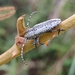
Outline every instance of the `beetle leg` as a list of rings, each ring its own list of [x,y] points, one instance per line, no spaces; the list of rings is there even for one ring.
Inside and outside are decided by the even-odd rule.
[[[58,36],[60,33],[60,31],[66,31],[62,28],[60,28],[56,30],[51,30],[51,32],[55,32],[58,31]]]
[[[34,38],[33,44],[36,48],[37,46],[37,38]]]
[[[39,41],[39,37],[38,37],[34,38],[34,40],[33,44],[36,48],[37,46],[37,44],[44,45]]]
[[[60,32],[61,31],[66,31],[62,28],[58,28],[60,29],[57,29],[58,33],[59,36]]]
[[[37,37],[37,43],[41,45],[45,45],[39,41],[39,37]]]

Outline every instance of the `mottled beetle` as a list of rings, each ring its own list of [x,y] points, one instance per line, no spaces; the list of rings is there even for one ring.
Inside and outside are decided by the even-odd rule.
[[[34,40],[33,45],[37,47],[37,43],[40,44],[41,44],[39,41],[39,36],[45,33],[50,32],[54,32],[53,29],[58,26],[61,22],[61,19],[55,18],[56,19],[51,19],[38,24],[37,24],[31,28],[29,28],[26,32],[24,38],[25,36],[25,41],[22,46],[21,51],[21,58],[24,64],[26,64],[25,59],[24,61],[23,54],[24,46],[27,41],[28,40],[33,39]],[[34,11],[29,18],[28,21],[27,26],[29,23],[29,21],[31,17],[34,13],[38,12],[39,11]],[[62,29],[58,29],[57,32],[58,30],[58,35],[60,31],[65,31]]]

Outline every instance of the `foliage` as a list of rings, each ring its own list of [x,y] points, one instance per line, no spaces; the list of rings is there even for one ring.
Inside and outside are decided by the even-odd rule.
[[[48,19],[49,14],[50,16],[50,10],[51,12],[53,8],[54,9],[55,5],[54,7],[53,2],[55,0],[35,0],[37,1],[31,0],[33,1],[27,0],[10,0],[6,1],[4,0],[0,0],[0,5],[3,6],[7,6],[12,5],[14,6],[16,10],[16,14],[13,16],[9,18],[2,21],[0,21],[0,54],[4,52],[8,49],[13,45],[17,30],[16,32],[16,21],[18,17],[24,14],[27,14],[25,21],[26,24],[27,20],[27,19],[31,13],[32,12],[36,10],[40,11],[42,13],[34,15],[31,19],[30,23],[30,27],[31,27],[37,23],[39,23]],[[55,39],[51,40],[50,45],[49,47],[44,46],[46,45],[37,48],[31,51],[26,53],[24,56],[27,62],[31,63],[33,62],[35,63],[37,70],[37,75],[40,71],[40,74],[38,75],[40,75],[49,68],[55,63],[53,62],[55,62],[63,56],[70,48],[73,44],[74,42],[72,41],[75,41],[74,37],[75,37],[73,33],[71,35],[70,31],[71,33],[73,29],[70,30],[64,34],[59,36],[57,37],[59,38],[53,38]],[[26,66],[22,66],[23,64],[21,62],[21,58],[20,57],[16,59],[18,60],[13,60],[7,64],[2,66],[0,69],[1,70],[7,71],[8,75],[17,75],[15,74],[21,75],[25,75],[23,74],[29,75],[30,69],[28,65],[28,69]],[[75,0],[69,0],[64,7],[65,8],[61,8],[62,10],[60,14],[59,14],[62,19],[64,19],[68,17],[73,14],[74,14],[75,8]],[[68,59],[66,60],[65,61],[63,66],[63,70],[62,71],[64,70],[66,66],[68,67],[66,68],[70,68],[70,67],[72,60]],[[42,62],[43,66],[42,68],[39,62]],[[4,12],[0,12],[0,14],[6,13],[6,11]],[[62,73],[61,75],[63,74],[63,75],[68,74],[68,71],[67,73],[64,71],[66,73],[64,74]],[[18,69],[19,66],[21,66],[21,70],[20,68]],[[36,66],[38,65],[40,65],[40,66]],[[6,69],[8,68],[9,70]],[[7,12],[9,12],[8,10]]]
[[[75,75],[75,56],[74,56],[72,64],[70,69],[68,75]]]
[[[58,75],[68,75],[69,69],[71,65],[72,61],[73,60],[69,58],[67,59],[63,62],[63,69],[61,73]]]

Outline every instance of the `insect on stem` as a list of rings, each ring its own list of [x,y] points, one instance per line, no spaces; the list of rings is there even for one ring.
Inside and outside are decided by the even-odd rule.
[[[61,19],[57,18],[53,18],[55,19],[51,19],[38,24],[37,24],[31,28],[27,29],[25,35],[24,34],[25,38],[25,41],[22,46],[21,51],[21,58],[23,62],[23,63],[27,64],[26,63],[23,57],[24,47],[27,41],[32,39],[33,40],[33,44],[36,48],[37,46],[37,44],[41,44],[39,40],[39,38],[42,34],[46,33],[51,32],[51,33],[56,31],[56,32],[60,33],[60,31],[64,31],[65,30],[61,28],[61,29],[54,30],[54,28],[58,26],[61,22]],[[29,26],[29,22],[31,18],[31,16],[35,13],[39,11],[34,11],[30,16],[28,20],[27,26],[28,24]]]

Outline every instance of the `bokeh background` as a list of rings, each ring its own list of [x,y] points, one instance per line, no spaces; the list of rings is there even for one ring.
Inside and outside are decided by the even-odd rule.
[[[75,48],[75,27],[62,34],[55,38],[51,41],[50,42],[49,47],[48,47],[45,45],[39,47],[28,52],[24,54],[24,57],[26,61],[28,64],[27,66],[22,63],[20,56],[19,57],[12,60],[8,63],[1,66],[0,67],[0,75],[75,75],[75,52],[74,54]],[[30,27],[34,26],[37,23],[39,23],[52,18],[61,18],[62,21],[69,17],[75,13],[75,0],[0,0],[0,7],[12,6],[16,8],[15,9],[16,13],[9,18],[7,18],[3,17],[3,20],[0,20],[0,54],[4,53],[7,50],[13,45],[15,41],[15,37],[17,34],[16,26],[16,22],[19,16],[26,14],[25,21],[25,26],[28,18],[33,11],[39,11],[42,13],[38,13],[34,15],[31,19],[30,23]],[[4,14],[8,14],[10,12],[7,8],[7,11],[0,11],[0,15]]]

